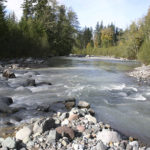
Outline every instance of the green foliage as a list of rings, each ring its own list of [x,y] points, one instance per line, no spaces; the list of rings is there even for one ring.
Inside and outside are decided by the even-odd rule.
[[[81,34],[77,37],[81,42],[82,43],[76,42],[81,46],[77,47],[74,47],[74,48],[73,52],[78,54],[93,55],[99,55],[108,56],[121,57],[131,59],[138,59],[142,62],[146,64],[150,64],[150,14],[150,9],[149,9],[147,14],[144,18],[140,19],[137,23],[133,22],[129,27],[129,28],[124,31],[123,30],[116,27],[112,24],[107,26],[103,26],[103,24],[99,25],[99,23],[96,24],[96,28],[94,34],[94,47],[91,46],[89,41],[87,46],[85,48],[82,44],[85,39],[85,37]]]
[[[149,40],[145,40],[140,49],[140,51],[138,55],[138,59],[144,63],[148,65],[149,63],[150,65],[150,41]]]
[[[68,55],[71,51],[78,54],[97,55],[111,56],[118,57],[122,57],[130,59],[137,59],[149,65],[150,61],[149,59],[150,53],[150,9],[146,16],[141,19],[137,22],[133,22],[129,27],[129,28],[124,31],[118,28],[113,24],[106,26],[103,25],[103,22],[97,23],[94,32],[92,28],[87,27],[80,29],[76,13],[70,9],[68,9],[63,5],[58,5],[56,0],[24,0],[22,5],[23,11],[23,15],[19,23],[16,19],[14,12],[6,17],[5,12],[4,0],[0,0],[0,48],[1,52],[0,57],[41,57],[57,55]]]
[[[77,17],[75,13],[71,9],[67,9],[64,5],[58,5],[56,0],[24,0],[22,7],[23,9],[23,16],[19,22],[16,21],[15,13],[10,14],[6,19],[5,17],[4,8],[2,0],[0,0],[0,40],[1,44],[0,46],[1,52],[0,57],[30,57],[28,56],[37,57],[41,57],[57,55],[68,55],[72,49],[75,42],[75,35],[77,31],[78,25]]]

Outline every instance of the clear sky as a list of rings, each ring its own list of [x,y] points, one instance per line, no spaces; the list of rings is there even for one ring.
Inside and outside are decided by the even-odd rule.
[[[101,22],[103,20],[104,25],[110,24],[112,22],[117,26],[124,29],[131,24],[132,21],[137,21],[137,19],[142,17],[147,13],[148,9],[150,6],[150,0],[59,0],[60,3],[64,4],[68,7],[71,7],[77,14],[81,27],[87,26],[90,27],[90,26],[95,27],[97,21]],[[18,19],[21,17],[22,13],[21,5],[23,1],[24,0],[7,0],[7,9],[10,13],[10,11],[15,11],[16,16],[17,14]]]

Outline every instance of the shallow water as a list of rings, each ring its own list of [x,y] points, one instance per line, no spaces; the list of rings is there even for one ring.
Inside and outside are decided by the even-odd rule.
[[[46,103],[53,102],[57,100],[63,100],[69,97],[74,97],[78,100],[85,100],[91,103],[92,106],[97,113],[98,120],[106,123],[110,123],[112,127],[116,129],[129,136],[132,135],[137,137],[149,143],[150,139],[150,87],[139,85],[137,81],[133,78],[128,76],[127,73],[132,70],[140,64],[138,62],[132,61],[106,60],[97,58],[98,59],[90,58],[71,58],[63,57],[61,58],[52,58],[49,62],[49,68],[44,68],[33,70],[39,73],[39,75],[35,75],[36,82],[44,81],[48,81],[52,83],[52,86],[46,85],[39,87],[30,87],[22,88],[12,87],[12,82],[8,83],[0,82],[0,95],[8,96],[12,96],[14,100],[13,106],[22,106],[26,107],[31,111],[25,111],[20,114],[26,119],[37,116],[37,112],[33,108],[41,104]],[[19,76],[25,72],[17,72]]]

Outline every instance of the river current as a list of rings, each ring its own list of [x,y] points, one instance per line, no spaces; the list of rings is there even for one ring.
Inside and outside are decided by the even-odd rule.
[[[50,85],[45,85],[38,87],[28,87],[22,90],[14,87],[10,84],[5,84],[1,80],[0,85],[0,95],[6,96],[10,96],[13,98],[14,102],[13,106],[35,107],[37,103],[39,105],[49,102],[53,102],[66,99],[69,97],[73,97],[79,100],[84,100],[89,102],[91,106],[96,112],[98,120],[103,122],[108,123],[115,129],[119,131],[128,136],[132,135],[137,137],[149,143],[150,139],[150,87],[143,85],[139,85],[136,79],[127,75],[127,73],[131,71],[140,64],[135,61],[124,61],[112,59],[88,58],[80,58],[62,57],[60,58],[53,58],[49,60],[49,68],[42,68],[31,70],[39,73],[40,74],[35,76],[36,82],[41,81],[48,81],[52,83],[51,87]],[[34,116],[36,116],[36,112],[32,111],[25,111],[21,113],[25,119],[29,119]],[[24,73],[24,71],[17,71],[18,76]]]

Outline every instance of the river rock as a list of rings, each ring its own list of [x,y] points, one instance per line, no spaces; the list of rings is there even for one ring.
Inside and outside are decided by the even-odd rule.
[[[38,82],[40,83],[36,83],[36,86],[48,85],[52,85],[52,83],[48,82]]]
[[[70,128],[65,126],[61,127],[63,126],[59,127],[56,128],[57,133],[61,135],[62,137],[66,136],[71,139],[73,140],[75,136],[74,131]]]
[[[19,64],[12,64],[11,67],[13,69],[18,69],[19,68]]]
[[[68,119],[64,119],[66,120],[62,121],[61,126],[64,126],[69,124],[69,120]]]
[[[23,86],[35,86],[36,84],[35,85],[35,80],[33,79],[27,79],[26,82],[27,83]]]
[[[126,149],[127,150],[133,150],[133,147],[129,144],[127,144]]]
[[[79,118],[78,114],[71,114],[68,119],[70,121],[77,120]]]
[[[23,127],[23,128],[19,130],[16,134],[16,139],[21,140],[25,143],[27,143],[29,141],[30,137],[31,133],[32,135],[32,130],[28,127]]]
[[[90,115],[85,115],[85,117],[89,122],[93,122],[95,125],[97,122],[96,118]]]
[[[50,106],[48,104],[46,105],[46,104],[41,106],[37,106],[36,110],[44,112],[49,112]]]
[[[56,130],[50,130],[49,135],[47,137],[47,141],[46,139],[47,143],[53,143],[56,139]]]
[[[65,107],[70,110],[74,107],[75,107],[76,103],[76,99],[75,98],[71,98],[67,100],[65,100]]]
[[[12,110],[11,109],[6,103],[0,102],[0,112],[3,113],[12,113]]]
[[[59,118],[62,122],[68,115],[69,114],[65,112],[61,114]]]
[[[128,144],[132,146],[134,150],[138,149],[139,145],[137,141],[132,141],[134,142],[128,142],[130,143]]]
[[[30,141],[26,144],[29,149],[32,149],[33,145],[34,147],[34,142],[32,141]]]
[[[15,74],[11,71],[7,69],[3,71],[3,77],[10,78],[16,78]]]
[[[126,147],[128,143],[128,141],[124,140],[123,139],[120,143],[120,147],[123,149],[126,149]]]
[[[104,129],[100,132],[98,132],[97,136],[97,140],[101,140],[104,144],[109,144],[107,143],[114,142],[115,143],[120,141],[121,139],[121,137],[117,132]]]
[[[88,111],[93,117],[95,114],[94,110],[90,108],[89,110],[88,108]]]
[[[108,148],[102,143],[104,142],[99,141],[101,142],[98,142],[96,146],[96,150],[106,150]]]
[[[2,102],[8,105],[10,105],[14,102],[13,101],[11,97],[0,97],[0,102]]]
[[[16,142],[14,138],[9,137],[5,139],[2,143],[2,147],[5,148],[14,149],[16,146]]]
[[[11,87],[15,87],[24,86],[22,87],[31,86],[35,86],[35,80],[31,78],[31,79],[19,77],[14,79],[9,79],[8,82],[9,80],[9,84]]]
[[[82,132],[81,133],[85,131],[85,127],[81,125],[78,125],[77,128],[78,132]]]
[[[4,140],[3,138],[0,138],[0,143],[1,145]]]
[[[55,120],[51,118],[43,119],[45,118],[41,119],[35,122],[33,128],[33,132],[37,134],[38,132],[40,134],[45,132],[46,131],[51,130],[51,129],[56,127]]]
[[[74,108],[73,107],[69,113],[69,116],[73,114],[79,114],[79,109],[75,107]]]
[[[88,102],[84,101],[79,101],[78,106],[80,108],[90,108],[90,104]]]

